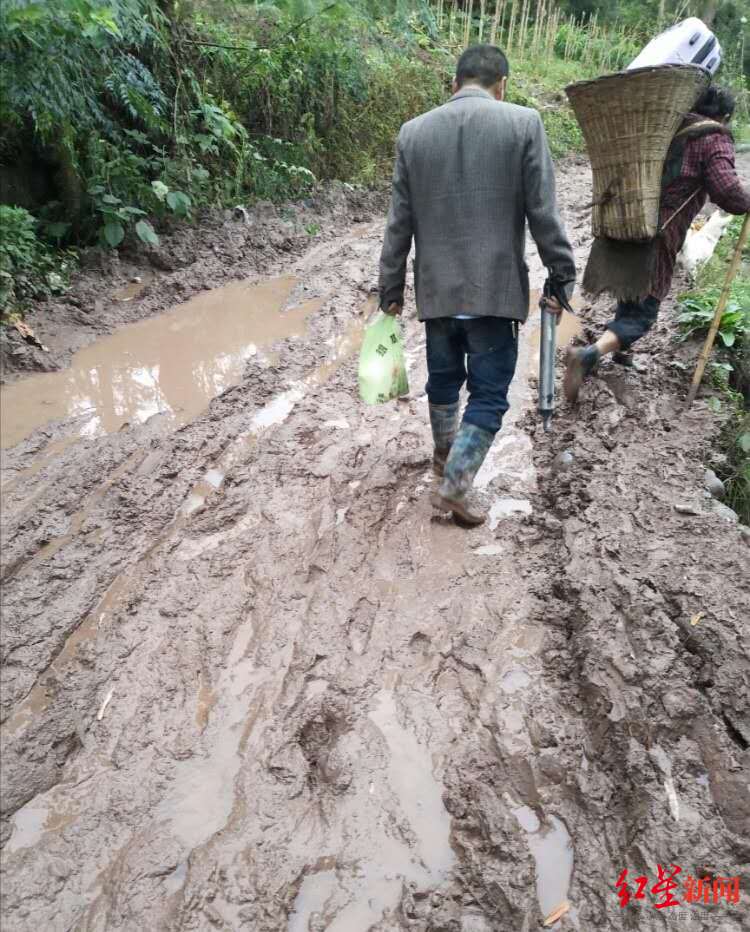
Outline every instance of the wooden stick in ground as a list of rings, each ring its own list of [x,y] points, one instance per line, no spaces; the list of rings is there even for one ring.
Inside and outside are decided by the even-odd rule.
[[[741,259],[742,252],[750,231],[750,214],[746,214],[736,247],[728,269],[724,284],[719,298],[714,316],[697,365],[687,397],[687,407],[690,407],[695,399],[699,387],[727,304],[732,284],[738,270]]]

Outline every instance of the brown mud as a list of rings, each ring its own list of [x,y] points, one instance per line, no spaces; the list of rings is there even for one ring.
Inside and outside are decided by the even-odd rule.
[[[747,625],[750,552],[736,517],[704,493],[703,474],[720,422],[701,397],[689,414],[680,406],[696,347],[676,343],[670,307],[638,349],[645,374],[603,365],[574,411],[561,404],[549,435],[534,414],[535,320],[524,329],[511,411],[477,482],[492,514],[488,526],[467,532],[432,512],[423,330],[407,306],[405,325],[411,395],[384,406],[364,407],[356,392],[357,347],[371,301],[383,223],[377,203],[343,190],[335,203],[308,209],[326,231],[312,244],[270,209],[247,227],[231,219],[164,242],[157,272],[130,300],[111,298],[79,328],[71,313],[104,286],[113,294],[140,270],[84,273],[57,322],[31,321],[50,351],[45,367],[73,363],[36,392],[34,377],[2,388],[34,430],[3,452],[2,906],[5,930],[172,930],[516,932],[535,929],[565,899],[571,906],[556,929],[668,930],[674,922],[651,894],[621,910],[614,886],[623,868],[656,881],[657,863],[682,867],[679,876],[741,877],[742,902],[684,905],[684,929],[730,932],[746,927],[750,889],[750,638]],[[561,206],[581,263],[588,246],[589,174],[578,162],[560,169]],[[41,351],[11,344],[8,369],[40,366]],[[605,301],[580,309],[583,333],[592,336],[606,319]],[[234,279],[247,281],[175,309],[177,302]],[[544,276],[535,252],[528,259],[536,287]],[[168,329],[183,320],[187,336]]]

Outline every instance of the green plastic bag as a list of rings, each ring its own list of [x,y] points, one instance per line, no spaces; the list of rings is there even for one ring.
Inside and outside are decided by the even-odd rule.
[[[408,394],[409,389],[400,324],[397,318],[378,311],[371,323],[366,327],[359,362],[359,386],[361,399],[367,404],[378,404]]]

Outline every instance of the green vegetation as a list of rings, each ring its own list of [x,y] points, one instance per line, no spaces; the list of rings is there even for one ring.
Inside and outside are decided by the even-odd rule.
[[[750,245],[745,245],[741,269],[733,284],[726,310],[719,329],[719,336],[714,353],[716,361],[712,365],[713,382],[718,394],[717,406],[722,413],[729,412],[722,434],[720,447],[724,458],[715,469],[728,486],[728,504],[740,515],[742,522],[750,524]],[[680,298],[680,314],[678,319],[686,336],[705,336],[711,322],[730,259],[735,250],[743,218],[736,218],[720,241],[712,259],[700,270],[695,288]]]
[[[13,307],[28,299],[38,298],[64,290],[68,283],[69,274],[75,266],[74,254],[70,251],[55,252],[37,236],[37,220],[25,209],[0,205],[0,229],[2,233],[0,240],[0,306]]]
[[[111,249],[140,241],[151,247],[176,221],[193,218],[201,209],[267,199],[279,201],[304,195],[318,181],[333,179],[370,186],[390,175],[394,138],[402,121],[446,99],[457,53],[468,43],[490,40],[504,45],[511,60],[510,100],[540,108],[556,157],[582,146],[580,133],[562,93],[565,84],[624,66],[655,31],[657,21],[680,15],[696,4],[626,0],[605,3],[578,0],[226,0],[6,0],[0,7],[0,119],[5,130],[0,143],[0,201],[31,213],[37,254],[95,244]],[[723,41],[730,51],[730,81],[740,87],[738,40],[744,28],[729,16],[737,5],[727,0],[717,5],[716,24],[727,21],[735,31]],[[36,292],[24,284],[4,289],[6,309],[43,290],[44,264]]]

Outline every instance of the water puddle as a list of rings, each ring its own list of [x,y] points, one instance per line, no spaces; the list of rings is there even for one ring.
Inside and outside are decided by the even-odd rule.
[[[532,506],[530,501],[526,499],[504,498],[499,498],[494,501],[490,508],[488,521],[490,530],[495,530],[500,522],[504,519],[516,515],[528,515],[532,514]]]
[[[323,922],[323,928],[329,929],[330,918],[329,909],[341,883],[334,868],[329,867],[325,869],[317,869],[307,874],[301,886],[295,901],[294,910],[289,917],[288,932],[309,932],[310,926],[310,920],[316,920],[318,925]],[[326,862],[330,859],[320,859]]]
[[[200,747],[195,755],[177,765],[174,782],[157,809],[157,818],[168,823],[173,833],[188,851],[206,842],[229,822],[235,800],[235,780],[240,768],[249,723],[253,724],[263,700],[262,691],[258,689],[266,675],[264,671],[255,669],[253,660],[244,654],[253,634],[244,627],[237,634],[225,668],[214,687],[209,689],[201,677],[198,693],[197,724],[205,721],[204,734],[209,737],[202,756]]]
[[[501,555],[502,553],[507,551],[507,547],[500,544],[490,544],[488,545],[484,545],[474,549],[473,551],[476,555],[491,556]]]
[[[164,879],[163,883],[168,893],[173,894],[178,893],[184,885],[188,874],[188,867],[187,862],[182,862],[168,875]]]
[[[82,416],[82,435],[112,433],[129,421],[142,422],[157,412],[168,412],[178,424],[187,422],[204,410],[213,398],[240,380],[247,360],[276,341],[304,333],[307,318],[321,307],[324,299],[314,299],[283,312],[298,281],[290,275],[260,283],[234,282],[198,295],[158,317],[134,323],[78,351],[69,370],[35,375],[0,389],[2,416],[0,443],[3,448],[15,445],[36,429],[54,420]]]
[[[670,813],[675,821],[680,821],[680,801],[675,788],[673,777],[671,760],[664,750],[658,745],[653,745],[649,750],[649,754],[654,762],[660,769],[664,777],[664,787]]]
[[[442,799],[442,788],[434,776],[432,759],[429,750],[418,742],[414,735],[399,724],[394,695],[386,690],[380,694],[378,705],[369,716],[384,736],[391,755],[388,770],[388,780],[417,839],[416,851],[419,856],[419,864],[434,878],[444,876],[453,864],[454,854],[450,844],[450,818]]]
[[[154,273],[150,271],[145,271],[119,290],[113,294],[114,300],[125,303],[132,301],[141,295],[143,291],[147,286],[155,277]]]
[[[537,897],[542,916],[547,916],[562,903],[566,901],[573,868],[573,849],[568,832],[563,822],[554,815],[548,816],[548,825],[542,825],[534,810],[527,806],[518,806],[511,809],[512,813],[526,833],[529,848],[535,860]]]
[[[310,372],[305,378],[271,400],[254,414],[249,428],[234,441],[215,468],[209,470],[191,491],[182,506],[180,514],[188,517],[201,509],[210,495],[220,487],[229,471],[245,453],[249,444],[254,443],[258,436],[267,430],[284,422],[309,389],[324,384],[340,366],[358,350],[361,343],[365,325],[363,320],[356,320],[345,333],[333,341],[333,352],[329,358]],[[327,422],[326,426],[348,429],[350,425],[344,420]]]
[[[507,693],[513,693],[528,686],[531,681],[530,675],[521,667],[514,667],[503,675],[499,682],[500,688]]]
[[[69,803],[64,807],[56,808],[51,800],[44,797],[38,797],[16,811],[12,818],[13,832],[4,850],[6,855],[25,848],[34,847],[45,834],[61,832],[75,821],[79,814],[78,809]]]
[[[275,398],[256,413],[251,423],[250,433],[255,435],[271,427],[282,423],[289,415],[298,401],[304,397],[304,388],[295,386]]]

